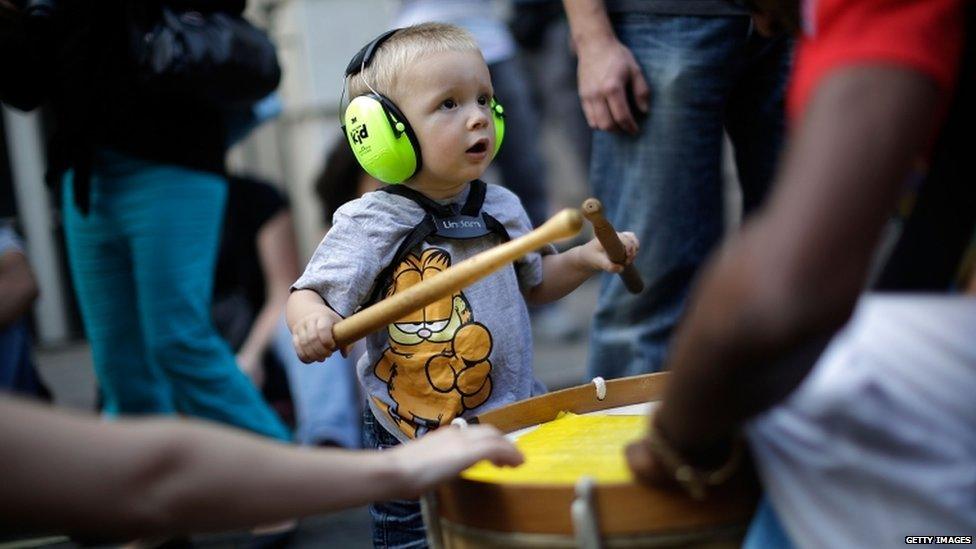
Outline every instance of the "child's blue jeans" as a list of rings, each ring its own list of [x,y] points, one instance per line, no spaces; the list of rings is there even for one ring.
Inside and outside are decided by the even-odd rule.
[[[388,548],[392,549],[423,548],[427,546],[426,530],[424,524],[419,500],[393,500],[384,502],[374,502],[368,507],[372,518],[373,547],[380,549]],[[387,431],[375,418],[369,406],[366,406],[363,416],[363,448],[385,450],[400,444],[399,440]]]
[[[184,413],[225,423],[281,440],[289,440],[291,434],[236,365],[234,355],[213,327],[210,315],[212,284],[227,192],[223,176],[176,166],[153,163],[106,151],[99,152],[91,179],[90,211],[86,216],[75,208],[72,173],[65,175],[63,194],[64,221],[70,268],[107,415]]]

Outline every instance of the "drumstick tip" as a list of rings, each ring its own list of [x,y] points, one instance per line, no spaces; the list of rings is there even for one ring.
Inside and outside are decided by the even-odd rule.
[[[555,225],[559,230],[559,234],[558,238],[564,238],[576,235],[581,230],[583,223],[583,218],[579,210],[574,208],[566,208],[555,215],[547,222],[543,225]]]
[[[602,214],[602,203],[597,199],[592,197],[585,200],[582,205],[582,209],[584,214],[588,218],[594,215],[598,214]]]

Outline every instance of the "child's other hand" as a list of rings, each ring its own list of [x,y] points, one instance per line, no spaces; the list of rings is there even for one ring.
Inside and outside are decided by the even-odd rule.
[[[319,362],[329,357],[337,348],[332,332],[332,326],[341,319],[337,314],[327,308],[323,310],[312,312],[299,320],[292,329],[294,347],[300,360],[305,363]]]
[[[593,239],[580,247],[580,258],[583,264],[587,267],[596,270],[601,270],[613,273],[619,273],[623,270],[624,266],[632,263],[639,249],[639,241],[634,233],[630,232],[618,232],[617,234],[621,241],[625,249],[626,255],[626,260],[624,264],[620,264],[612,262],[606,253],[604,248],[597,238]]]

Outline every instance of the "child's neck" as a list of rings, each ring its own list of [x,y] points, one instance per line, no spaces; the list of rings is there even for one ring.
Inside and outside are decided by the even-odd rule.
[[[446,182],[434,183],[417,177],[403,183],[408,187],[421,193],[434,200],[444,200],[452,198],[463,192],[469,185],[469,181],[464,181],[456,183]]]

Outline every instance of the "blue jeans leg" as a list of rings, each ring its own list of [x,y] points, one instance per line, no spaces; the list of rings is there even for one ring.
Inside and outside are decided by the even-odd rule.
[[[596,196],[603,202],[607,215],[618,229],[636,232],[642,247],[634,263],[647,284],[642,295],[629,294],[617,276],[603,275],[591,339],[589,373],[611,378],[661,370],[665,359],[668,340],[683,310],[692,280],[701,264],[720,239],[724,228],[721,165],[721,148],[727,108],[740,78],[747,74],[748,43],[753,37],[748,17],[694,17],[629,14],[613,20],[619,38],[635,55],[651,88],[650,112],[643,119],[637,136],[595,131],[591,164],[591,179]],[[776,151],[755,151],[755,155],[768,154],[775,163]]]
[[[130,407],[114,404],[128,400],[131,393],[151,395],[155,410],[145,407],[135,412],[154,413],[180,412],[229,424],[285,441],[291,435],[236,364],[234,357],[213,326],[209,315],[213,275],[227,189],[223,177],[176,166],[155,164],[107,152],[100,154],[92,180],[92,210],[86,217],[72,210],[67,219],[69,247],[80,253],[70,255],[87,328],[91,336],[99,382],[103,384],[110,412],[128,412]]]
[[[320,363],[306,364],[299,360],[292,344],[291,336],[283,318],[276,329],[272,345],[276,356],[284,366],[292,395],[297,419],[296,434],[297,441],[302,444],[311,445],[323,442],[333,442],[345,448],[360,448],[362,441],[361,429],[362,411],[354,361],[337,353]]]
[[[120,231],[113,212],[120,210],[119,196],[111,192],[114,182],[93,174],[91,184],[91,210],[84,216],[74,205],[73,174],[69,172],[63,179],[63,212],[69,265],[83,323],[91,349],[95,371],[102,397],[103,413],[109,416],[151,414],[173,414],[176,410],[171,388],[162,371],[149,361],[143,336],[143,329],[137,301],[131,245]]]
[[[381,549],[407,549],[424,548],[428,546],[421,508],[419,500],[392,500],[383,502],[375,502],[369,505],[369,511],[372,518],[372,530],[374,547]],[[383,428],[373,415],[368,405],[363,412],[363,448],[385,450],[400,444],[399,440]]]
[[[213,278],[227,192],[226,183],[222,177],[172,166],[155,166],[139,172],[132,212],[123,216],[128,235],[133,244],[137,291],[145,340],[151,361],[164,371],[172,386],[178,409],[188,414],[230,424],[280,440],[290,440],[289,431],[266,403],[251,382],[238,368],[232,352],[213,326],[210,314]],[[164,212],[180,212],[178,220],[168,224],[146,223],[146,219],[161,219]]]

